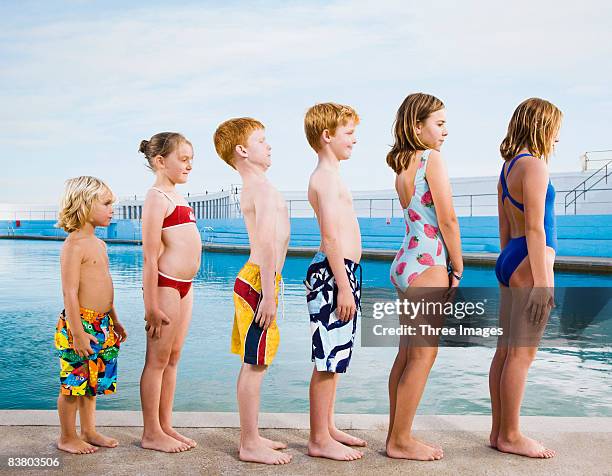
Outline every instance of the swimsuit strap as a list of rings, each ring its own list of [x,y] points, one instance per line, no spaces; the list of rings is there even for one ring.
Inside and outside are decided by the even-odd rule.
[[[175,202],[167,193],[160,189],[155,187],[151,187],[151,190],[154,190],[164,195],[175,207],[177,206]]]
[[[523,157],[528,156],[534,156],[529,153],[525,153],[517,156],[513,158],[507,168],[507,170],[504,174],[505,164],[502,168],[500,176],[500,181],[502,188],[502,205],[506,197],[510,200],[512,204],[520,210],[524,212],[524,205],[513,198],[510,194],[507,185],[507,177],[517,160]]]
[[[416,186],[419,180],[420,179],[425,177],[426,170],[427,164],[431,151],[429,148],[428,150],[424,151],[424,152],[419,160],[422,162],[417,169],[415,176],[415,192],[416,190]]]

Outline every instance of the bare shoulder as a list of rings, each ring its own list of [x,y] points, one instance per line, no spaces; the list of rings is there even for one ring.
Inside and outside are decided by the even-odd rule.
[[[61,250],[61,255],[64,256],[68,254],[82,254],[83,251],[82,240],[75,238],[71,233],[64,241]]]
[[[98,245],[100,245],[104,251],[107,251],[107,245],[105,241],[97,237],[95,237],[96,240]]]
[[[433,149],[430,151],[427,163],[427,166],[433,166],[434,168],[439,167],[444,165],[443,157],[441,153],[441,152],[438,151]]]
[[[548,176],[548,168],[546,163],[543,159],[539,159],[532,157],[528,157],[527,160],[523,160],[521,164],[522,168],[526,173],[533,174],[540,174]]]
[[[74,237],[73,235],[69,235],[69,236],[64,242],[61,250],[60,259],[61,262],[70,262],[74,263],[76,261],[82,262],[85,261],[88,254],[88,248],[87,244],[85,240],[79,237]]]
[[[252,199],[256,207],[266,208],[267,207],[276,207],[276,201],[278,198],[278,193],[271,183],[267,181],[263,181],[257,185],[257,189],[252,191],[253,193],[253,197]]]
[[[155,207],[162,206],[166,204],[168,200],[163,194],[153,189],[149,189],[146,194],[144,203]]]
[[[337,189],[339,185],[339,178],[337,174],[335,174],[328,170],[322,169],[317,168],[312,174],[310,178],[309,185],[309,191],[311,190],[317,193],[328,192],[332,191]]]

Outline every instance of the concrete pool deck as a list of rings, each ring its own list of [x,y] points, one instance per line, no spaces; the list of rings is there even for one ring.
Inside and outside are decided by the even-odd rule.
[[[99,411],[97,415],[98,424],[107,434],[121,440],[117,449],[100,449],[95,455],[75,456],[61,452],[55,448],[58,426],[56,411],[0,410],[0,423],[3,435],[0,474],[10,474],[7,457],[59,457],[61,473],[98,474],[280,474],[295,475],[318,474],[426,474],[454,475],[459,474],[507,475],[514,474],[546,475],[553,474],[612,474],[612,417],[522,417],[523,430],[557,451],[557,456],[550,460],[536,460],[498,452],[487,446],[490,417],[479,415],[428,416],[418,414],[415,421],[415,436],[440,444],[445,450],[445,458],[435,462],[391,460],[384,453],[387,415],[337,415],[337,425],[369,441],[364,458],[354,462],[339,462],[308,457],[306,453],[308,414],[262,414],[260,420],[263,436],[285,440],[289,446],[287,452],[293,455],[293,461],[288,465],[271,467],[238,461],[236,447],[239,436],[238,415],[234,413],[175,412],[175,427],[184,429],[184,433],[198,441],[198,447],[188,452],[172,455],[143,450],[139,447],[142,419],[139,411]],[[44,470],[37,468],[30,471],[20,469],[18,473],[57,474],[58,469]]]
[[[612,273],[612,257],[557,256],[555,262],[555,271],[569,271],[608,274]],[[494,267],[499,253],[479,252],[463,252],[464,263],[468,265]],[[203,251],[214,252],[247,254],[250,247],[242,245],[228,245],[203,243]],[[397,250],[383,249],[364,249],[361,258],[386,261],[392,261]],[[290,247],[287,255],[312,257],[318,249],[313,247]],[[53,237],[0,235],[1,239],[56,241],[63,241],[64,238]],[[122,240],[106,239],[106,243],[142,245],[141,240]]]

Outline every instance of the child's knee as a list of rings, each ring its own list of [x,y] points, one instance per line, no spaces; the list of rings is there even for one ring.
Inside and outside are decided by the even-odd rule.
[[[494,360],[499,361],[503,361],[507,358],[508,352],[508,348],[506,347],[498,347],[496,350],[494,357]]]
[[[168,366],[171,354],[171,352],[156,352],[151,354],[147,356],[146,362],[146,366],[153,369],[162,370]]]
[[[58,403],[62,402],[63,403],[71,405],[76,405],[78,402],[80,397],[79,397],[72,395],[67,395],[60,392],[59,396],[58,397]]]
[[[537,353],[537,348],[527,347],[513,347],[508,350],[507,359],[514,363],[520,363],[524,365],[530,365],[533,360],[534,360]]]
[[[167,366],[171,366],[174,367],[178,366],[181,354],[181,350],[177,350],[172,350],[169,355],[168,359]]]
[[[434,346],[430,347],[413,347],[409,348],[408,353],[408,361],[417,361],[433,365],[434,362],[437,356],[438,350],[438,346]]]

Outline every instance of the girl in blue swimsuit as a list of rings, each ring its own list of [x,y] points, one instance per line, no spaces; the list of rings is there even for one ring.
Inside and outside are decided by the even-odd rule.
[[[406,230],[403,243],[391,265],[390,279],[397,289],[399,300],[416,300],[416,293],[423,292],[432,293],[427,288],[445,289],[457,286],[462,276],[463,266],[459,228],[452,202],[452,195],[449,180],[439,151],[447,134],[444,104],[433,96],[419,93],[409,95],[399,108],[394,127],[395,143],[387,157],[387,163],[396,173],[396,188],[404,214]],[[412,434],[412,422],[429,374],[437,354],[437,340],[417,338],[400,340],[400,346],[389,377],[390,419],[386,448],[388,457],[421,460],[437,460],[444,456],[440,447],[417,440]],[[425,324],[430,316],[424,317],[420,316]]]
[[[536,458],[552,458],[556,453],[538,442],[523,435],[519,427],[520,410],[528,371],[537,351],[539,340],[544,329],[553,300],[554,273],[553,268],[557,244],[554,210],[555,190],[548,177],[548,159],[553,152],[561,124],[562,112],[550,102],[532,97],[520,104],[515,111],[510,122],[506,138],[501,143],[500,150],[505,162],[502,168],[498,188],[498,204],[501,252],[497,261],[495,270],[502,292],[500,308],[504,335],[500,340],[490,368],[489,383],[492,406],[492,427],[489,445],[501,451]]]

